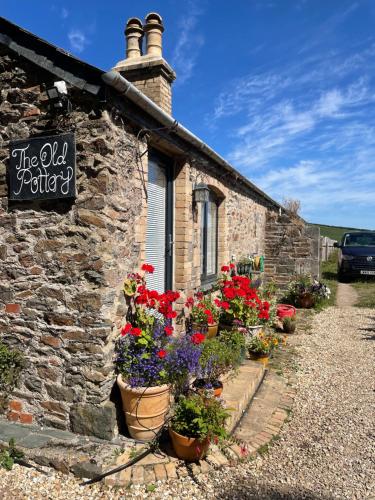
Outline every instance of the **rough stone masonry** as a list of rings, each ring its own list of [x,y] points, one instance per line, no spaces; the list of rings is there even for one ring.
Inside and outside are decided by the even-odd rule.
[[[112,339],[113,325],[124,313],[119,278],[138,266],[139,250],[134,231],[141,208],[141,184],[134,168],[137,143],[132,131],[115,125],[107,112],[100,108],[98,101],[83,98],[81,93],[72,94],[74,109],[67,120],[59,124],[62,128],[75,130],[77,153],[77,198],[74,203],[64,200],[16,203],[8,201],[6,174],[9,141],[41,134],[53,126],[46,105],[46,96],[40,85],[41,81],[52,83],[51,75],[38,72],[29,64],[13,59],[9,53],[0,57],[1,76],[0,133],[2,141],[0,153],[0,298],[2,313],[0,317],[1,336],[6,343],[26,353],[27,363],[20,386],[13,395],[14,399],[22,401],[22,406],[12,405],[20,410],[11,412],[11,419],[27,422],[34,420],[44,425],[111,438],[117,427],[115,407],[109,400],[113,382]]]

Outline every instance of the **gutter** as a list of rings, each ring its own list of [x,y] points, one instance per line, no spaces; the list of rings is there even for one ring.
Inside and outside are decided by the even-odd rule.
[[[244,185],[254,191],[264,199],[271,203],[271,205],[283,211],[283,207],[252,183],[235,169],[223,158],[199,138],[192,133],[159,107],[119,73],[113,70],[103,74],[102,78],[105,83],[113,88],[126,97],[164,126],[173,128],[173,130],[177,135],[221,166],[234,177],[236,181],[240,180]]]

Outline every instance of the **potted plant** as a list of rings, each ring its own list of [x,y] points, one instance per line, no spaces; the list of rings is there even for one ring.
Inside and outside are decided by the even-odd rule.
[[[291,317],[292,316],[285,316],[282,321],[283,331],[286,333],[294,333],[296,329],[296,323],[295,316]]]
[[[235,327],[243,327],[253,334],[258,332],[262,329],[263,325],[269,322],[270,316],[269,312],[271,303],[267,300],[263,300],[259,297],[257,289],[253,287],[250,278],[246,276],[229,276],[229,266],[223,266],[222,270],[224,274],[219,282],[220,299],[217,303],[222,310],[220,321],[224,329]]]
[[[178,458],[188,461],[195,461],[204,458],[206,455],[211,441],[217,442],[228,437],[225,428],[225,423],[229,415],[228,411],[224,408],[222,401],[216,398],[212,398],[199,394],[191,394],[187,396],[181,396],[175,404],[174,411],[169,430],[172,444]]]
[[[206,332],[207,338],[212,338],[217,335],[218,327],[218,322],[220,315],[220,310],[211,295],[204,296],[202,292],[197,292],[194,297],[189,297],[184,305],[189,309],[189,319],[193,331]]]
[[[219,341],[227,346],[227,364],[230,370],[235,371],[242,363],[246,356],[246,334],[245,334],[239,330],[233,330],[229,331],[225,330],[221,330],[218,337]]]
[[[213,390],[216,397],[220,396],[223,389],[223,385],[220,379],[221,376],[231,369],[229,346],[218,338],[215,338],[204,341],[199,361],[198,376],[193,385],[196,389]]]
[[[254,265],[254,258],[249,256],[250,257],[242,257],[236,264],[236,271],[238,275],[243,275],[250,276],[252,269],[253,271]]]
[[[298,275],[288,286],[288,297],[293,304],[299,307],[306,308],[311,308],[321,303],[330,296],[330,290],[325,284],[313,279],[310,275]]]
[[[191,335],[185,335],[174,338],[169,346],[166,357],[166,368],[168,372],[169,383],[172,385],[173,391],[176,397],[187,393],[193,380],[199,374],[199,362],[205,339],[205,335],[199,332],[196,332]]]
[[[143,275],[138,273],[129,275],[124,284],[124,292],[128,305],[127,321],[116,344],[116,362],[118,374],[117,382],[120,389],[126,420],[130,435],[137,440],[144,441],[153,439],[164,423],[165,417],[169,409],[170,399],[170,388],[167,358],[167,354],[173,331],[171,323],[176,314],[173,310],[173,303],[180,295],[176,292],[169,291],[160,295],[157,291],[146,289],[145,273],[153,273],[153,267],[146,264],[142,266]]]
[[[281,343],[285,343],[285,339],[283,339],[279,336],[275,334],[271,334],[265,335],[261,333],[252,337],[251,337],[247,344],[248,349],[250,358],[263,364],[266,366],[268,364],[269,358],[273,350],[281,345]]]

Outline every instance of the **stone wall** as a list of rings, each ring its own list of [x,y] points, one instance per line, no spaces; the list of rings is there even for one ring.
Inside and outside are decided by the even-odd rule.
[[[265,259],[265,272],[268,280],[273,279],[280,286],[284,289],[293,276],[300,274],[310,274],[317,277],[319,276],[319,228],[306,225],[302,219],[291,217],[286,214],[279,215],[275,212],[268,212],[266,222]]]
[[[110,438],[116,427],[115,407],[108,401],[114,380],[112,362],[114,326],[119,323],[124,312],[121,290],[124,275],[139,266],[139,246],[134,229],[140,213],[143,188],[136,166],[136,140],[130,129],[125,129],[121,121],[115,125],[107,112],[100,108],[99,100],[91,100],[74,89],[70,91],[74,111],[65,119],[54,122],[46,107],[46,97],[40,86],[41,82],[52,85],[51,75],[4,54],[0,59],[1,74],[0,131],[0,328],[2,340],[26,353],[27,364],[14,399],[22,401],[22,414],[12,414],[13,419],[33,420],[42,424]],[[9,140],[39,135],[55,127],[64,130],[75,130],[77,154],[77,199],[73,202],[61,200],[16,203],[8,201],[5,175]]]
[[[196,161],[183,164],[176,175],[176,201],[175,224],[176,228],[175,241],[175,276],[176,286],[182,294],[181,303],[185,301],[185,293],[189,294],[201,286],[200,237],[201,204],[193,205],[193,185],[198,182],[205,182],[216,194],[219,200],[218,221],[218,270],[224,264],[228,263],[233,255],[237,259],[250,253],[256,253],[263,254],[265,250],[265,237],[267,205],[254,193],[246,192],[238,185],[221,176],[214,165],[200,161],[196,157]]]
[[[168,138],[171,142],[169,150],[151,134],[140,140],[132,118],[121,116],[120,100],[108,92],[107,103],[73,88],[68,89],[74,112],[57,118],[50,114],[42,84],[51,86],[56,79],[53,75],[3,52],[0,58],[0,139],[0,339],[26,353],[27,364],[7,417],[17,421],[31,422],[110,439],[117,431],[116,407],[109,399],[114,386],[113,353],[114,342],[125,313],[122,291],[123,280],[127,273],[136,270],[144,258],[147,220],[147,140],[174,159],[175,170],[174,287],[183,293],[178,306],[182,309],[184,297],[200,286],[200,207],[193,204],[193,186],[196,182],[205,181],[219,196],[219,223],[218,266],[228,262],[233,254],[237,258],[255,252],[262,254],[265,250],[266,215],[269,206],[264,200],[217,167],[215,163],[193,151],[187,151],[185,143],[179,150],[172,133]],[[7,193],[6,170],[9,153],[9,141],[47,134],[52,135],[55,131],[75,131],[77,155],[77,198],[71,201],[63,200],[24,202],[9,202]],[[122,106],[133,109],[122,101]]]

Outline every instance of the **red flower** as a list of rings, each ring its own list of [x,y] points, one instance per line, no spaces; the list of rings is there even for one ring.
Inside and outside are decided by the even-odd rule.
[[[201,343],[205,340],[205,335],[204,335],[201,333],[196,333],[192,335],[191,339],[192,343],[196,344],[197,345]]]
[[[167,336],[173,335],[172,334],[174,330],[175,329],[171,326],[166,326],[164,329],[165,332]]]
[[[234,269],[235,268],[235,264],[232,263],[229,265],[230,269]]]
[[[165,358],[165,357],[167,353],[165,350],[161,350],[157,352],[157,356],[161,359]]]
[[[121,330],[121,336],[124,336],[132,330],[132,325],[129,323],[127,323]]]
[[[131,335],[136,336],[137,336],[137,337],[141,335],[142,331],[140,328],[136,327],[133,327],[131,331]]]
[[[236,291],[232,288],[227,287],[223,289],[223,294],[226,298],[230,300],[235,298],[236,296]]]
[[[229,309],[230,305],[228,302],[224,301],[223,300],[220,304],[220,307],[225,310]]]
[[[155,269],[154,266],[153,266],[149,264],[144,264],[141,266],[141,270],[151,274],[153,273]]]
[[[221,267],[221,271],[224,272],[229,272],[230,268],[229,266],[224,265]]]
[[[204,295],[203,292],[198,292],[197,291],[196,296],[198,299],[199,300],[203,299]]]
[[[263,310],[258,314],[258,318],[261,319],[263,319],[268,320],[270,316],[269,315],[268,311],[267,310]]]
[[[189,308],[193,306],[194,304],[194,299],[191,297],[190,297],[186,300],[185,305],[185,307]]]

